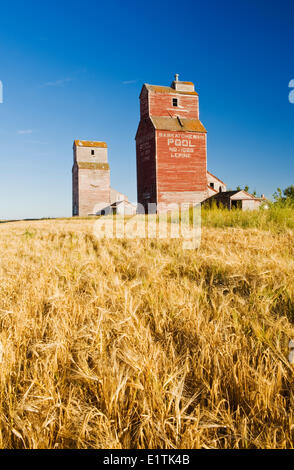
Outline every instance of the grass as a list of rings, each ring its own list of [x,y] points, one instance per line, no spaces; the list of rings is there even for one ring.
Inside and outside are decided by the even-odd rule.
[[[213,207],[212,209],[206,208],[202,208],[202,223],[207,227],[230,227],[253,228],[261,230],[268,230],[277,232],[281,232],[290,229],[294,230],[294,206],[289,204],[282,207],[273,204],[267,209],[263,209],[252,211],[230,210]]]
[[[294,337],[294,233],[288,221],[280,224],[280,216],[270,212],[249,215],[235,212],[220,215],[203,211],[202,245],[198,250],[183,250],[180,240],[98,240],[93,235],[93,220],[50,220],[13,222],[0,225],[0,340],[4,351],[0,366],[0,448],[294,448],[294,370],[287,360],[289,339]]]

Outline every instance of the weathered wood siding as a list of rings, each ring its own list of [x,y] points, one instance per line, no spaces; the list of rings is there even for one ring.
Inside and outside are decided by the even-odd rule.
[[[242,200],[242,210],[256,210],[260,207],[261,203],[261,201],[257,200],[244,200],[246,199]]]
[[[81,141],[75,141],[73,149],[74,150],[73,179],[73,215],[86,216],[94,214],[100,209],[110,205],[110,172],[108,163],[107,146],[105,143]]]
[[[138,203],[144,206],[146,211],[148,203],[156,203],[156,163],[155,156],[156,152],[155,137],[155,131],[150,120],[148,119],[143,119],[140,123],[136,139],[137,171],[137,197]]]
[[[157,184],[158,204],[172,202],[170,203],[197,202],[203,200],[207,193],[206,160],[206,133],[190,133],[184,132],[180,133],[156,130],[156,137],[157,161]]]
[[[78,174],[78,167],[76,162],[75,162],[72,169],[72,215],[76,217],[79,213],[79,193]]]
[[[110,202],[110,170],[79,169],[79,178],[78,182],[79,190],[79,216],[85,216],[96,213],[100,209],[109,206]]]
[[[188,119],[199,119],[198,95],[187,95],[176,93],[163,93],[149,92],[149,112],[151,116],[177,116]],[[173,98],[176,98],[178,101],[178,106],[173,106]]]

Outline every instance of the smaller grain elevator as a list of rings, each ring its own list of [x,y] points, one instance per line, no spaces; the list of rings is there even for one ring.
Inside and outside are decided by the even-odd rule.
[[[105,142],[75,140],[73,145],[74,159],[72,172],[73,202],[73,206],[72,210],[73,216],[86,216],[94,214],[105,207],[110,205],[110,170],[108,162],[107,145]]]

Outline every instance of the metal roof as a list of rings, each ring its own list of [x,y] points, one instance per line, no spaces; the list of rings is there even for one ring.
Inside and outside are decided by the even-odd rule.
[[[231,191],[223,191],[211,196],[205,201],[214,199],[217,200],[227,200],[232,198],[232,196],[238,195],[241,197],[236,198],[236,200],[249,199],[256,200],[260,200],[260,198],[258,198],[250,194],[243,190],[235,190]]]
[[[145,84],[144,85],[147,89],[147,90],[158,93],[177,94],[196,95],[198,96],[198,93],[194,91],[180,91],[173,88],[172,87],[155,85]],[[186,82],[179,82],[177,83],[182,83],[184,84]]]
[[[91,141],[75,140],[74,143],[77,147],[94,147],[107,148],[107,144],[105,142],[99,141]]]
[[[128,206],[136,207],[136,205],[127,200],[122,200],[124,201],[116,201],[110,205],[112,206],[110,207],[116,207],[121,204],[130,205]]]
[[[175,118],[171,117],[151,116],[150,118],[155,128],[159,130],[192,132],[198,132],[205,133],[207,132],[200,120],[194,119],[187,119],[175,117]]]

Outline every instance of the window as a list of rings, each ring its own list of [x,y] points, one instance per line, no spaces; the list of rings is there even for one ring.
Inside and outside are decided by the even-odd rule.
[[[93,150],[91,150],[91,154],[92,156],[95,155],[95,151]]]
[[[219,192],[222,192],[222,186],[219,187]]]
[[[176,107],[178,106],[178,99],[177,98],[173,98],[172,101],[173,106]]]
[[[210,184],[210,187],[214,189],[214,183],[212,181]]]

